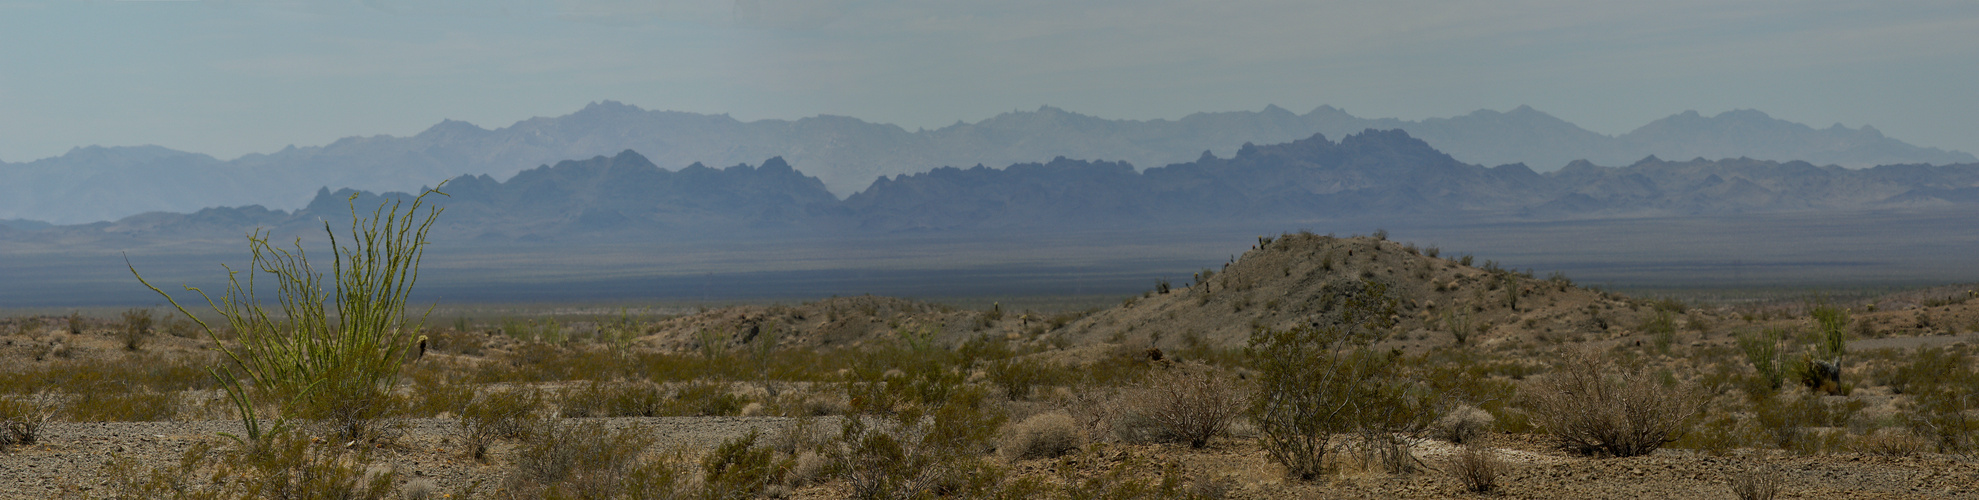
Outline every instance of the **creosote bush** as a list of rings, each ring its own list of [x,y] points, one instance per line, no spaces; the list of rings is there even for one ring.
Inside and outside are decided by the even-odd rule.
[[[509,388],[489,391],[475,398],[457,410],[457,422],[455,433],[466,447],[469,456],[477,460],[486,460],[489,445],[498,439],[525,440],[542,425],[543,420],[537,413],[544,401],[539,390],[531,388]]]
[[[700,464],[703,472],[703,489],[707,494],[703,497],[713,500],[741,500],[757,498],[771,485],[779,483],[795,464],[794,460],[789,458],[779,458],[773,449],[758,444],[759,434],[754,428],[747,435],[726,441],[702,459]]]
[[[1454,444],[1466,444],[1487,432],[1495,423],[1495,418],[1487,411],[1468,405],[1464,405],[1453,409],[1435,423],[1435,437]]]
[[[1396,472],[1406,472],[1415,461],[1408,448],[1439,417],[1427,388],[1419,381],[1401,375],[1394,355],[1367,347],[1390,334],[1399,301],[1387,295],[1388,286],[1375,280],[1329,283],[1319,307],[1330,316],[1326,322],[1283,330],[1257,330],[1252,334],[1247,351],[1258,374],[1248,414],[1259,428],[1261,443],[1273,461],[1283,465],[1291,477],[1301,480],[1315,480],[1334,465],[1330,455],[1341,446],[1343,435],[1358,434],[1363,457]]]
[[[1592,353],[1570,353],[1559,368],[1535,380],[1525,392],[1526,405],[1536,425],[1554,438],[1561,447],[1578,453],[1600,456],[1627,457],[1646,454],[1680,437],[1700,409],[1699,399],[1689,392],[1665,385],[1640,370],[1610,370],[1608,363]]]
[[[1979,393],[1973,389],[1979,386],[1979,369],[1975,369],[1971,358],[1963,348],[1930,348],[1919,350],[1912,364],[1899,371],[1892,386],[1913,397],[1910,401],[1900,405],[1901,417],[1914,433],[1928,442],[1939,452],[1968,452],[1979,449],[1979,416],[1974,416],[1972,410],[1979,409]]]
[[[1445,470],[1467,491],[1475,493],[1491,493],[1498,489],[1498,478],[1505,472],[1506,466],[1493,449],[1475,446],[1464,446],[1449,459]]]
[[[0,398],[0,451],[5,451],[10,447],[36,444],[40,439],[42,430],[55,416],[60,403],[50,394],[36,394],[15,399]]]
[[[898,407],[893,415],[871,419],[848,417],[839,431],[839,446],[832,450],[829,474],[850,483],[854,498],[927,498],[933,496],[974,496],[992,486],[999,476],[984,459],[997,428],[1003,421],[1003,412],[989,404],[988,390],[970,385],[959,385],[945,392],[944,397]]]
[[[1006,461],[1040,458],[1055,458],[1082,446],[1083,442],[1077,422],[1067,413],[1061,411],[1043,413],[1029,417],[1007,428],[998,444],[998,451]]]
[[[1123,419],[1145,421],[1150,435],[1129,440],[1188,443],[1192,448],[1203,448],[1212,437],[1222,433],[1233,419],[1242,414],[1249,403],[1247,395],[1233,378],[1212,367],[1196,363],[1187,363],[1150,371],[1144,382],[1127,393]]]
[[[151,311],[147,309],[130,309],[121,314],[123,322],[119,331],[119,338],[127,350],[136,351],[141,349],[152,333],[154,319]]]
[[[1782,488],[1783,481],[1778,473],[1764,470],[1745,471],[1735,475],[1731,479],[1731,488],[1734,494],[1741,500],[1771,500],[1776,497]]]
[[[565,423],[550,421],[527,445],[518,451],[517,460],[503,484],[513,498],[575,498],[594,499],[643,498],[671,498],[676,496],[684,473],[674,460],[649,455],[647,451],[656,440],[649,431],[638,427],[611,429],[601,422]]]

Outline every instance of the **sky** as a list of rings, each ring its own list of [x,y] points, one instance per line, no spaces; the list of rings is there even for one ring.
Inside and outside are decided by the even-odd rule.
[[[727,114],[746,121],[839,114],[916,130],[1049,105],[1105,118],[1172,119],[1200,111],[1258,110],[1270,103],[1300,112],[1328,104],[1367,118],[1424,119],[1528,105],[1597,132],[1615,135],[1686,109],[1710,115],[1747,107],[1815,127],[1868,125],[1915,145],[1979,152],[1979,1],[1509,1],[1118,0],[226,0],[190,1],[0,0],[0,161],[21,162],[61,154],[76,146],[153,144],[225,158],[360,135],[410,135],[448,118],[496,129],[530,117],[567,115],[594,101],[615,100],[649,109]]]

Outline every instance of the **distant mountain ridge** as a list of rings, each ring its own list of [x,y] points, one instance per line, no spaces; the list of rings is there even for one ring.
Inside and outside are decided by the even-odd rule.
[[[0,163],[0,216],[68,224],[113,219],[148,211],[193,211],[202,207],[257,205],[281,209],[298,208],[321,186],[375,191],[406,191],[463,174],[503,178],[538,165],[635,149],[658,165],[732,165],[780,156],[815,176],[836,196],[847,196],[879,177],[922,172],[941,166],[1004,165],[1047,161],[1056,157],[1124,162],[1138,169],[1189,162],[1206,150],[1227,156],[1243,143],[1282,143],[1320,134],[1338,138],[1367,129],[1399,129],[1429,142],[1462,162],[1489,165],[1524,163],[1545,172],[1582,158],[1603,165],[1623,165],[1652,154],[1672,158],[1751,158],[1863,167],[1881,164],[1947,164],[1979,161],[1970,154],[1911,146],[1868,127],[1815,129],[1744,109],[1706,118],[1693,112],[1673,115],[1616,138],[1596,133],[1525,106],[1506,112],[1482,110],[1461,116],[1414,121],[1360,118],[1326,105],[1302,115],[1272,105],[1256,112],[1195,113],[1177,120],[1109,120],[1047,107],[919,132],[840,116],[742,122],[728,116],[649,110],[607,100],[562,117],[530,119],[492,130],[449,119],[411,137],[348,137],[324,146],[298,147],[226,160],[154,146],[77,148],[62,156],[23,163]]]
[[[1888,165],[1863,169],[1750,159],[1666,161],[1652,156],[1627,167],[1604,167],[1582,161],[1543,175],[1519,164],[1490,167],[1464,163],[1401,130],[1367,130],[1333,142],[1321,135],[1270,146],[1245,145],[1227,159],[1204,151],[1196,161],[1137,171],[1123,162],[1060,159],[1002,167],[944,168],[883,178],[841,201],[819,181],[779,159],[718,169],[698,165],[669,172],[632,150],[530,169],[502,182],[486,175],[456,177],[445,185],[450,196],[434,201],[448,209],[439,230],[447,241],[489,243],[545,241],[747,240],[770,236],[834,236],[940,232],[977,236],[982,231],[1072,231],[1094,229],[1154,229],[1261,224],[1293,225],[1319,220],[1402,217],[1448,221],[1536,221],[1961,207],[1979,208],[1979,165]],[[77,242],[110,238],[129,243],[190,238],[235,238],[250,227],[268,227],[280,233],[321,230],[321,221],[348,218],[354,193],[357,208],[378,206],[381,194],[323,188],[306,207],[292,212],[259,207],[211,208],[188,214],[151,213],[111,222],[47,228],[20,227],[0,232],[1,239]]]

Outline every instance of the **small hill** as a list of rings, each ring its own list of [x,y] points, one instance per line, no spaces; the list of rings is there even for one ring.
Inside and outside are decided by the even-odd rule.
[[[1541,345],[1555,342],[1607,340],[1636,333],[1636,328],[1657,313],[1647,302],[1577,286],[1564,277],[1540,279],[1467,256],[1458,257],[1377,236],[1339,237],[1302,233],[1260,238],[1260,244],[1222,268],[1198,273],[1192,283],[1174,285],[1167,293],[1150,292],[1119,307],[1087,316],[1054,334],[1066,335],[1072,344],[1101,342],[1172,349],[1200,345],[1228,348],[1243,346],[1255,328],[1281,329],[1329,321],[1328,313],[1338,294],[1364,279],[1385,284],[1390,297],[1399,299],[1397,335],[1384,343],[1411,351],[1455,343],[1461,331],[1469,344],[1483,347]]]
[[[782,347],[819,348],[859,346],[919,333],[949,346],[979,335],[1058,347],[1159,348],[1170,352],[1190,348],[1232,349],[1244,347],[1253,329],[1280,329],[1330,321],[1330,303],[1342,291],[1365,279],[1386,284],[1390,296],[1399,300],[1397,333],[1381,345],[1414,353],[1458,342],[1456,332],[1463,332],[1467,345],[1496,350],[1525,349],[1569,342],[1603,342],[1639,335],[1644,325],[1663,314],[1673,325],[1688,320],[1674,316],[1681,306],[1635,299],[1574,285],[1564,277],[1538,278],[1466,256],[1454,257],[1433,249],[1369,236],[1345,237],[1299,233],[1261,239],[1259,245],[1219,270],[1205,270],[1191,283],[1175,283],[1164,293],[1153,290],[1106,310],[1049,314],[998,309],[972,310],[889,297],[839,297],[791,306],[734,306],[668,320],[655,325],[642,343],[663,350],[694,350],[713,340],[728,348],[748,345],[767,333]]]

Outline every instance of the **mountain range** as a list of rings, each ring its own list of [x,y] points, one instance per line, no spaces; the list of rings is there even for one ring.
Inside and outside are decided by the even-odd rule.
[[[1624,167],[1604,167],[1580,160],[1554,172],[1538,173],[1518,163],[1493,167],[1464,163],[1401,130],[1369,130],[1331,141],[1322,134],[1276,145],[1245,144],[1227,159],[1204,150],[1195,161],[1137,171],[1128,163],[1060,158],[1005,167],[939,168],[926,172],[883,177],[841,201],[819,179],[796,170],[782,158],[718,169],[697,164],[671,172],[632,150],[527,169],[504,181],[488,175],[460,176],[443,185],[449,197],[433,199],[448,210],[439,230],[446,240],[478,242],[696,240],[751,239],[765,236],[1070,231],[1101,229],[1146,229],[1379,218],[1497,221],[1547,221],[1660,217],[1736,216],[1744,214],[1979,207],[1979,165],[1886,165],[1863,169],[1750,159],[1665,161],[1653,156]],[[14,240],[110,238],[130,242],[210,237],[230,239],[255,226],[282,232],[320,230],[321,220],[339,220],[402,193],[377,194],[347,189],[320,189],[308,205],[292,212],[256,206],[206,209],[188,214],[153,213],[86,225],[11,228]]]
[[[1979,162],[1969,153],[1911,146],[1867,126],[1817,129],[1745,109],[1707,117],[1691,111],[1667,117],[1620,136],[1598,134],[1528,107],[1417,121],[1360,118],[1326,105],[1301,115],[1275,106],[1252,112],[1195,113],[1177,120],[1111,120],[1050,108],[1002,114],[982,121],[917,131],[840,116],[742,122],[728,116],[649,110],[606,100],[562,117],[528,119],[493,130],[449,119],[411,137],[349,137],[324,146],[294,147],[227,160],[155,146],[77,148],[61,156],[21,163],[0,163],[0,218],[71,224],[112,220],[149,211],[191,212],[205,207],[258,205],[283,210],[302,208],[320,187],[406,192],[463,174],[502,180],[538,165],[635,149],[656,165],[733,165],[778,156],[809,173],[835,198],[849,197],[879,177],[928,172],[938,166],[1009,165],[1074,158],[1139,170],[1194,161],[1206,150],[1221,157],[1236,154],[1235,144],[1288,142],[1320,134],[1339,138],[1366,129],[1399,129],[1428,142],[1460,162],[1487,165],[1520,163],[1548,172],[1582,159],[1598,165],[1625,165],[1650,155],[1671,158],[1746,158],[1856,167],[1890,164],[1943,164]]]

